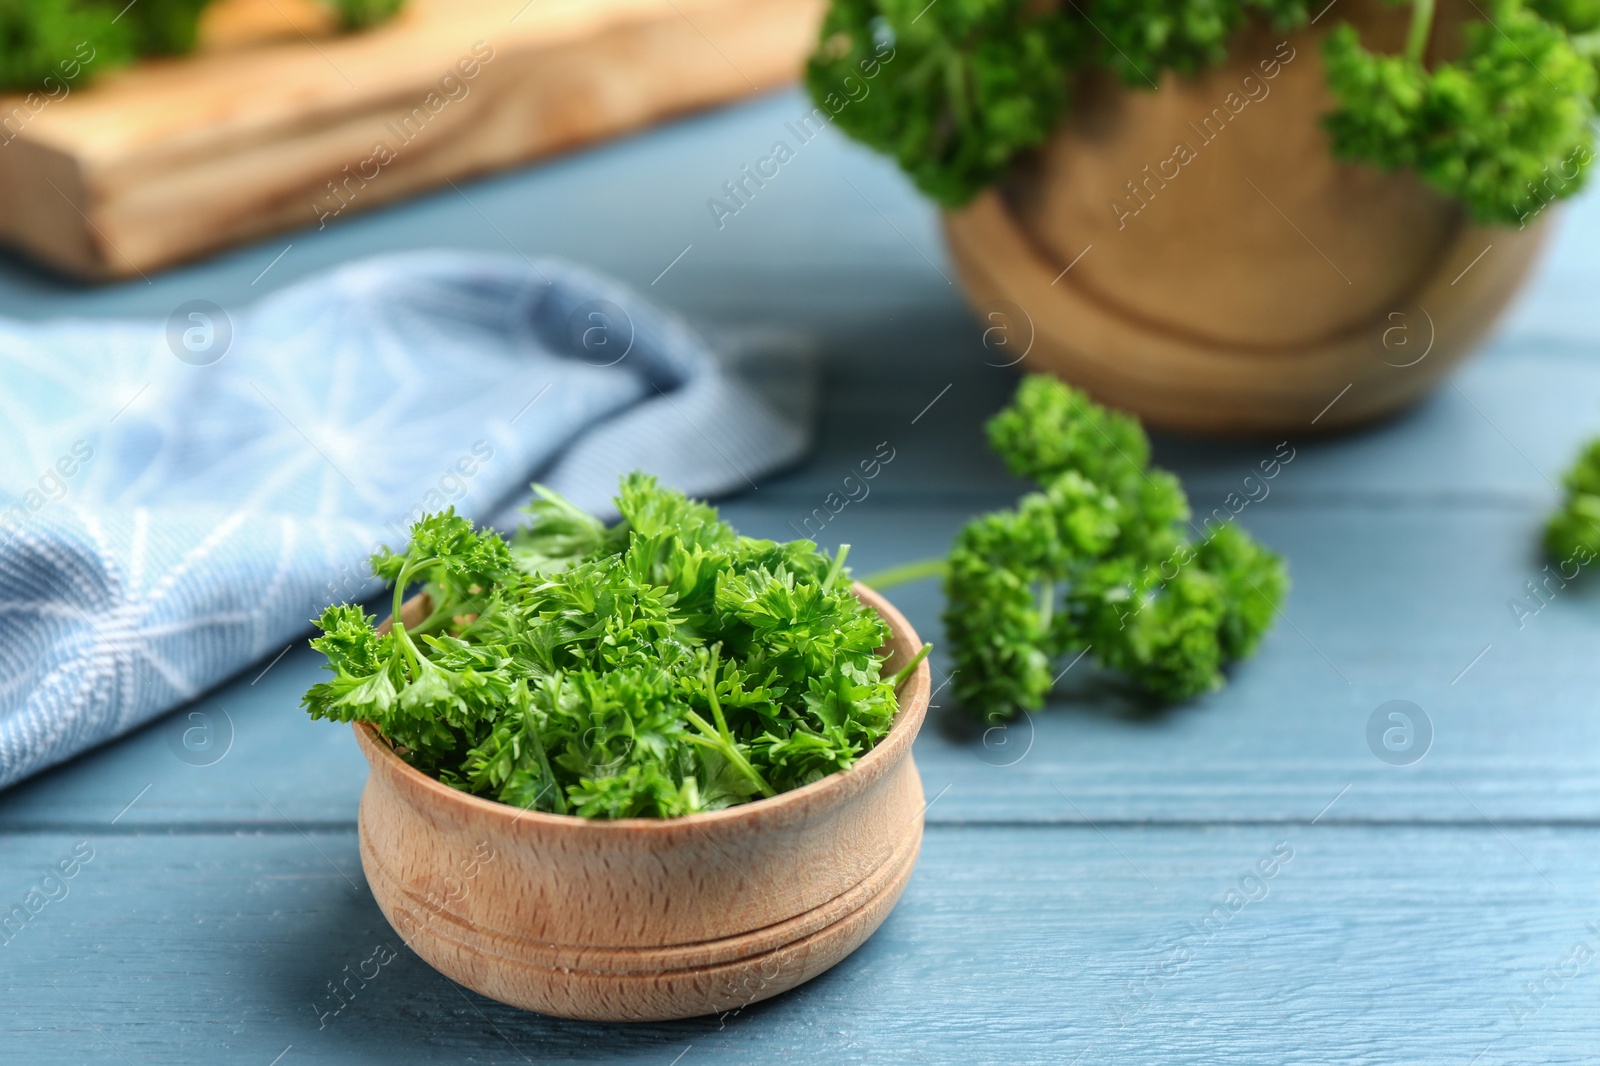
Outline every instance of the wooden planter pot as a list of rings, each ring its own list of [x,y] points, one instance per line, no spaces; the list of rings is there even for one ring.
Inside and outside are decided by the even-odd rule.
[[[899,688],[899,712],[889,735],[850,770],[769,799],[686,818],[605,821],[527,811],[459,792],[407,765],[369,724],[355,724],[357,740],[371,767],[359,814],[360,852],[365,873],[379,907],[410,948],[448,977],[502,1002],[543,1013],[601,1022],[667,1020],[732,1010],[783,992],[827,970],[863,943],[887,917],[908,881],[920,848],[925,800],[910,749],[929,705],[929,668],[925,661]],[[857,584],[858,596],[879,611],[892,630],[889,670],[908,662],[922,644],[902,615],[875,593]]]
[[[1413,176],[1333,161],[1319,118],[1333,107],[1319,50],[1332,20],[1288,35],[1257,26],[1239,34],[1228,63],[1190,80],[1167,75],[1156,92],[1130,90],[1098,78],[1079,86],[1070,117],[1050,142],[1000,184],[944,220],[949,246],[968,295],[983,321],[995,364],[1018,360],[1019,369],[1048,369],[1158,426],[1213,432],[1284,432],[1337,427],[1382,416],[1421,396],[1482,337],[1525,277],[1546,229],[1543,216],[1524,227],[1481,227]],[[1360,26],[1369,47],[1399,51],[1409,11],[1347,0],[1340,12]],[[1445,2],[1441,8],[1428,58],[1451,54],[1470,4]]]

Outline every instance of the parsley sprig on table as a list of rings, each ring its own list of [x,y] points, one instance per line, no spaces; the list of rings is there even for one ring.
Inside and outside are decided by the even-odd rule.
[[[1588,442],[1564,477],[1565,497],[1560,507],[1547,521],[1544,538],[1544,547],[1550,558],[1561,564],[1564,578],[1569,580],[1576,575],[1565,573],[1567,566],[1583,567],[1600,556],[1600,437]]]
[[[1233,35],[1251,19],[1286,29],[1307,25],[1310,6],[1303,0],[943,0],[832,0],[807,75],[812,93],[845,132],[895,157],[922,190],[945,206],[957,207],[1003,176],[1018,153],[1042,145],[1069,108],[1073,75],[1091,69],[1109,70],[1133,89],[1153,90],[1167,71],[1188,76],[1225,59]],[[1422,59],[1433,30],[1434,0],[1410,0],[1413,15],[1407,47],[1397,56],[1368,52],[1351,24],[1337,25],[1324,44],[1328,85],[1338,104],[1325,119],[1336,157],[1391,169],[1410,168],[1443,193],[1459,200],[1480,222],[1522,222],[1547,202],[1577,193],[1592,162],[1600,45],[1600,7],[1591,0],[1483,0],[1458,58],[1428,68]],[[865,71],[874,77],[870,93],[849,92]],[[1337,10],[1322,25],[1337,24]]]
[[[1283,562],[1230,522],[1194,529],[1184,492],[1173,474],[1149,466],[1149,440],[1134,418],[1102,407],[1053,377],[1025,377],[1013,402],[988,423],[989,441],[1013,472],[1039,485],[1012,508],[981,515],[960,531],[948,559],[914,564],[866,580],[878,587],[930,573],[943,573],[947,600],[944,624],[955,664],[953,687],[962,707],[993,722],[1042,706],[1064,661],[1084,652],[1162,700],[1180,700],[1221,687],[1227,664],[1252,654],[1273,619],[1289,585]]]
[[[524,808],[602,818],[687,815],[777,794],[848,768],[887,734],[897,708],[895,689],[923,656],[889,679],[881,676],[887,625],[853,595],[843,549],[832,557],[808,541],[781,543],[739,536],[709,508],[636,473],[624,479],[616,502],[623,520],[608,527],[552,493],[540,489],[525,526],[508,541],[448,511],[417,522],[405,553],[379,552],[373,571],[393,585],[393,630],[378,634],[372,617],[352,604],[328,608],[315,641],[335,677],[309,690],[304,702],[312,717],[373,722],[411,765],[457,788]],[[399,621],[405,593],[420,583],[430,599],[430,614],[412,628]]]

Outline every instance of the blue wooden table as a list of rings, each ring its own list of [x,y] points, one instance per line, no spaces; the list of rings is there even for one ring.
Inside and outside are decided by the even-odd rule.
[[[1577,443],[1600,428],[1600,197],[1574,203],[1538,276],[1492,343],[1419,409],[1355,436],[1290,438],[1294,457],[1240,521],[1290,560],[1295,585],[1283,619],[1225,691],[1182,707],[1152,712],[1088,669],[1069,673],[1046,712],[986,734],[939,700],[915,749],[931,804],[921,865],[899,907],[865,948],[810,985],[725,1018],[633,1027],[583,1024],[518,1012],[455,986],[406,951],[373,904],[358,863],[355,815],[366,768],[347,729],[307,720],[296,702],[319,673],[318,656],[298,644],[191,707],[232,734],[227,754],[206,766],[183,760],[179,714],[0,795],[0,902],[19,900],[59,860],[88,855],[69,887],[0,952],[0,1059],[7,1063],[600,1062],[678,1064],[766,1062],[1331,1063],[1578,1063],[1600,1056],[1600,587],[1572,584],[1529,617],[1509,608],[1541,574],[1536,537]],[[851,542],[858,573],[940,552],[966,517],[1012,500],[1020,488],[982,447],[980,423],[1010,395],[1015,372],[994,367],[950,279],[932,212],[889,166],[831,133],[811,143],[720,230],[704,204],[805,106],[787,93],[330,227],[286,236],[148,281],[83,290],[0,264],[0,315],[164,315],[189,298],[236,307],[285,282],[365,253],[436,245],[568,255],[614,273],[704,325],[777,330],[816,350],[824,368],[818,449],[808,462],[726,505],[744,532],[782,538],[883,441],[895,451],[868,496],[833,519],[824,540]],[[1158,460],[1181,474],[1199,512],[1217,506],[1278,443],[1160,440]],[[1432,729],[1426,755],[1403,766],[1380,760],[1368,740],[1369,718],[1389,700],[1414,702]],[[894,594],[924,636],[940,641],[938,588],[922,584]],[[399,955],[338,1012],[330,987],[382,948]]]

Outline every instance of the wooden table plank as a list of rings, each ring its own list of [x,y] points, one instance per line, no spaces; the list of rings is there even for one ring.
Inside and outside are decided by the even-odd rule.
[[[980,332],[949,284],[934,214],[883,161],[829,132],[811,142],[760,199],[718,231],[703,204],[745,155],[766,145],[804,105],[794,93],[783,94],[540,167],[421,198],[406,206],[257,245],[139,282],[90,290],[48,279],[17,264],[0,263],[0,313],[29,319],[63,314],[160,316],[191,297],[237,309],[275,287],[360,255],[431,245],[574,257],[616,274],[702,321],[754,322],[815,338],[835,389],[830,434],[857,425],[861,443],[876,443],[878,412],[906,412],[907,420],[964,371],[963,384],[939,403],[962,407],[963,427],[999,406],[1014,380],[979,343]],[[1600,427],[1600,368],[1584,355],[1593,348],[1592,284],[1600,271],[1585,250],[1600,244],[1600,195],[1591,195],[1568,209],[1549,259],[1495,341],[1444,392],[1411,415],[1367,433],[1325,442],[1277,491],[1491,492],[1547,500],[1578,439]],[[1260,459],[1259,446],[1201,446],[1182,441],[1162,449],[1161,458],[1187,475],[1216,476],[1218,487]],[[922,486],[986,483],[998,467],[982,455],[971,427],[963,429],[963,447],[938,457],[950,466]],[[687,246],[691,252],[654,287],[649,283]]]
[[[1600,689],[1600,613],[1594,589],[1573,588],[1518,628],[1505,602],[1534,570],[1528,555],[1537,517],[1499,509],[1268,508],[1247,516],[1256,532],[1290,558],[1297,583],[1281,623],[1226,690],[1181,707],[1155,712],[1082,666],[1064,680],[1056,703],[1039,716],[987,737],[955,709],[945,690],[915,750],[930,793],[952,786],[929,817],[936,820],[1252,821],[1309,819],[1345,785],[1353,786],[1333,817],[1475,821],[1474,806],[1497,820],[1600,820],[1600,785],[1593,772],[1600,745],[1592,693]],[[132,824],[270,822],[277,816],[253,781],[297,820],[348,822],[365,769],[345,728],[306,720],[297,700],[320,673],[315,652],[293,650],[252,685],[257,670],[122,743],[12,792],[0,802],[0,828],[108,818],[148,784],[154,787],[125,817]],[[965,517],[963,509],[878,504],[872,496],[829,526],[865,570],[940,549]],[[1390,698],[1416,701],[1435,724],[1433,747],[1417,765],[1396,768],[1379,761],[1366,744],[1366,720]],[[233,749],[212,766],[188,766],[173,753],[184,729],[234,729]],[[896,590],[895,599],[925,638],[939,642],[939,588],[932,582]],[[783,535],[791,512],[749,498],[726,505],[735,524],[757,535]],[[941,651],[934,660],[942,680],[950,666]]]
[[[956,786],[936,818],[1073,818],[1050,784],[1069,787],[1095,819],[1229,819],[1309,818],[1332,791],[1355,782],[1350,805],[1386,816],[1453,820],[1470,814],[1457,786],[1495,818],[1593,818],[1600,806],[1592,772],[1597,743],[1589,693],[1595,690],[1593,590],[1575,585],[1520,630],[1508,604],[1540,570],[1533,546],[1552,490],[1527,488],[1535,473],[1465,400],[1451,392],[1420,416],[1374,431],[1390,438],[1387,453],[1365,436],[1307,443],[1275,482],[1274,495],[1245,511],[1242,520],[1289,558],[1297,584],[1285,624],[1224,693],[1154,718],[1126,718],[1130,702],[1114,691],[1076,697],[1033,722],[1033,742],[972,729],[946,711],[919,744],[919,758],[931,784]],[[860,573],[941,551],[968,514],[1007,502],[1018,487],[981,448],[978,420],[1003,402],[1010,382],[972,374],[914,427],[912,405],[885,394],[829,404],[815,460],[728,506],[729,515],[750,534],[792,537],[855,462],[892,437],[897,457],[873,483],[873,494],[829,523],[826,539],[852,542]],[[158,724],[142,739],[100,755],[74,777],[22,789],[0,805],[0,824],[52,824],[118,807],[147,784],[162,783],[129,817],[152,822],[258,821],[273,816],[267,804],[230,771],[240,763],[296,754],[295,817],[315,821],[347,818],[365,770],[346,737],[300,719],[298,696],[318,675],[314,656],[294,651],[254,686],[261,665],[197,707],[221,726],[220,707],[239,731],[232,763],[209,774],[174,760],[168,742],[192,724],[181,714]],[[1364,718],[1387,698],[1412,698],[1438,716],[1438,746],[1421,765],[1400,771],[1377,762],[1363,744]],[[1197,501],[1221,501],[1250,444],[1179,450],[1166,442]],[[1479,485],[1417,495],[1402,483],[1376,487],[1342,473],[1352,466],[1381,475],[1409,462],[1406,481],[1453,473],[1471,486],[1475,451],[1505,459],[1495,477],[1523,486],[1514,492]],[[1486,375],[1508,359],[1478,361],[1465,373],[1461,392],[1531,412],[1537,396],[1510,388],[1530,373]],[[924,635],[939,643],[939,597],[931,584],[894,593]],[[1499,420],[1529,435],[1563,423]],[[1551,374],[1531,387],[1556,388],[1550,363],[1527,359],[1525,367]],[[1437,466],[1409,458],[1430,441]],[[1491,648],[1460,682],[1450,684],[1485,647]],[[829,396],[858,397],[849,379]],[[876,419],[860,402],[884,403]],[[1010,768],[1020,742],[1030,754]]]
[[[726,1018],[629,1027],[565,1022],[513,1010],[461,991],[409,953],[377,912],[359,872],[354,833],[347,832],[145,835],[102,824],[75,832],[0,836],[6,902],[19,898],[81,840],[95,856],[0,952],[6,1057],[37,1064],[89,1061],[249,1063],[324,1061],[483,1062],[729,1062],[1081,1062],[1464,1063],[1547,1062],[1592,1062],[1593,961],[1532,999],[1523,986],[1560,967],[1578,943],[1600,946],[1593,829],[1406,828],[1252,826],[1210,830],[932,827],[908,894],[880,932],[841,966],[793,993]],[[337,1014],[329,987],[381,947],[398,955]],[[1249,876],[1265,859],[1273,877]]]
[[[1257,507],[1340,506],[1355,500],[1408,509],[1464,505],[1511,508],[1538,515],[1556,504],[1560,480],[1583,441],[1600,433],[1600,362],[1567,354],[1501,345],[1472,360],[1437,394],[1404,416],[1354,434],[1326,437],[1312,431],[1261,440],[1209,441],[1157,434],[1154,460],[1182,476],[1197,514],[1227,505],[1227,493],[1261,495],[1242,481],[1278,454],[1292,454]],[[755,501],[783,495],[804,513],[838,488],[841,477],[885,441],[897,457],[870,489],[874,497],[922,502],[964,500],[986,507],[1006,502],[1024,488],[986,448],[982,422],[1007,402],[1017,381],[1015,371],[983,365],[977,330],[960,316],[930,305],[928,324],[909,341],[914,360],[894,349],[887,333],[822,346],[827,383],[819,422],[817,455],[791,475],[765,483]]]
[[[1497,351],[1469,364],[1453,388],[1416,413],[1362,435],[1300,442],[1269,497],[1240,518],[1289,558],[1297,584],[1284,625],[1226,692],[1156,718],[1126,718],[1129,701],[1112,691],[1056,707],[1033,723],[1031,747],[1011,733],[984,735],[948,712],[918,745],[929,783],[954,788],[935,818],[1075,818],[1050,786],[1069,787],[1094,818],[1176,820],[1305,818],[1347,783],[1350,809],[1396,818],[1457,819],[1470,814],[1458,786],[1495,819],[1593,818],[1600,802],[1590,768],[1598,748],[1588,693],[1594,691],[1594,591],[1575,586],[1521,630],[1507,605],[1540,570],[1534,547],[1542,515],[1556,497],[1535,466],[1556,470],[1588,428],[1587,409],[1600,391],[1600,369],[1564,355]],[[929,328],[929,345],[883,352],[875,362],[854,346],[828,353],[825,404],[816,457],[728,506],[731,518],[753,535],[793,537],[849,470],[886,440],[896,452],[866,498],[830,522],[825,540],[852,542],[859,573],[941,551],[966,516],[1008,502],[1020,487],[982,447],[980,421],[1005,401],[1014,378]],[[169,741],[192,724],[180,714],[65,779],[27,787],[0,803],[0,825],[39,825],[100,816],[149,784],[162,783],[127,817],[151,823],[256,822],[273,816],[269,806],[231,771],[185,767],[170,755]],[[298,696],[318,675],[314,656],[295,651],[254,686],[260,665],[197,707],[221,726],[225,713],[239,730],[232,768],[297,753],[294,817],[316,822],[347,819],[365,770],[346,737],[300,719]],[[1362,740],[1366,715],[1390,697],[1417,700],[1440,716],[1437,749],[1418,767],[1398,771],[1374,760]],[[1159,456],[1184,475],[1197,508],[1219,505],[1274,442],[1205,445],[1164,439]],[[924,635],[939,643],[939,598],[931,584],[894,593]],[[908,351],[922,359],[916,393],[907,385]],[[1492,648],[1458,684],[1449,684],[1487,646]],[[1027,760],[1009,767],[1021,743]],[[923,415],[927,402],[959,382]]]
[[[365,768],[346,729],[308,721],[295,705],[319,671],[315,654],[295,648],[252,685],[265,662],[187,709],[232,722],[233,744],[212,766],[181,762],[172,744],[194,722],[179,714],[0,796],[0,900],[18,901],[78,839],[98,849],[70,890],[0,951],[5,1057],[26,1061],[272,1062],[302,1059],[396,1061],[745,1061],[1268,1062],[1578,1062],[1593,1059],[1592,961],[1555,982],[1580,940],[1600,948],[1594,833],[1600,821],[1596,590],[1573,586],[1519,630],[1506,604],[1539,569],[1535,537],[1575,443],[1600,425],[1593,294],[1600,286],[1600,194],[1571,207],[1549,263],[1499,337],[1436,397],[1408,416],[1359,435],[1294,441],[1296,459],[1239,520],[1288,557],[1297,582],[1282,623],[1224,693],[1153,716],[1079,669],[1031,729],[983,738],[942,699],[916,749],[932,804],[923,862],[901,907],[862,952],[799,992],[728,1019],[623,1029],[538,1019],[463,994],[404,952],[372,990],[319,1032],[314,997],[390,932],[374,908],[355,863],[354,812]],[[978,330],[945,280],[934,215],[885,163],[829,134],[811,143],[759,199],[718,232],[703,201],[803,105],[789,93],[539,168],[226,255],[137,284],[82,291],[0,262],[0,315],[164,315],[190,297],[237,307],[269,288],[361,254],[429,245],[568,254],[614,273],[703,322],[777,326],[820,351],[826,383],[817,455],[727,507],[747,532],[784,537],[881,440],[898,449],[867,498],[828,524],[863,571],[939,551],[972,512],[1007,503],[1019,488],[981,447],[980,421],[1006,400],[1015,372],[986,365]],[[1283,875],[1170,977],[1159,969],[1177,943],[1278,839],[1297,849]],[[1205,444],[1162,439],[1156,451],[1210,507],[1276,442]],[[1366,717],[1392,697],[1422,704],[1437,726],[1433,749],[1414,767],[1385,766],[1365,746]],[[929,583],[893,593],[925,636],[938,641],[938,588]],[[656,287],[649,282],[688,245],[693,247]],[[1555,990],[1528,1001],[1527,981]]]

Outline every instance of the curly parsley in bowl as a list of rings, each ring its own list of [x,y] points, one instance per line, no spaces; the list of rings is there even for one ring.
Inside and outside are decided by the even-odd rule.
[[[623,479],[617,501],[622,521],[609,527],[541,488],[526,525],[507,540],[448,511],[416,522],[405,554],[383,551],[372,557],[373,572],[393,585],[393,626],[385,632],[356,604],[329,607],[312,644],[326,655],[334,679],[312,686],[303,702],[312,717],[373,723],[409,764],[459,790],[526,809],[596,818],[673,817],[711,811],[788,791],[849,768],[888,733],[897,709],[895,686],[914,670],[928,649],[892,677],[882,677],[889,628],[855,593],[844,564],[847,548],[832,557],[807,540],[781,543],[740,536],[710,508],[637,473]],[[409,626],[402,608],[406,590],[422,585],[422,616]]]

